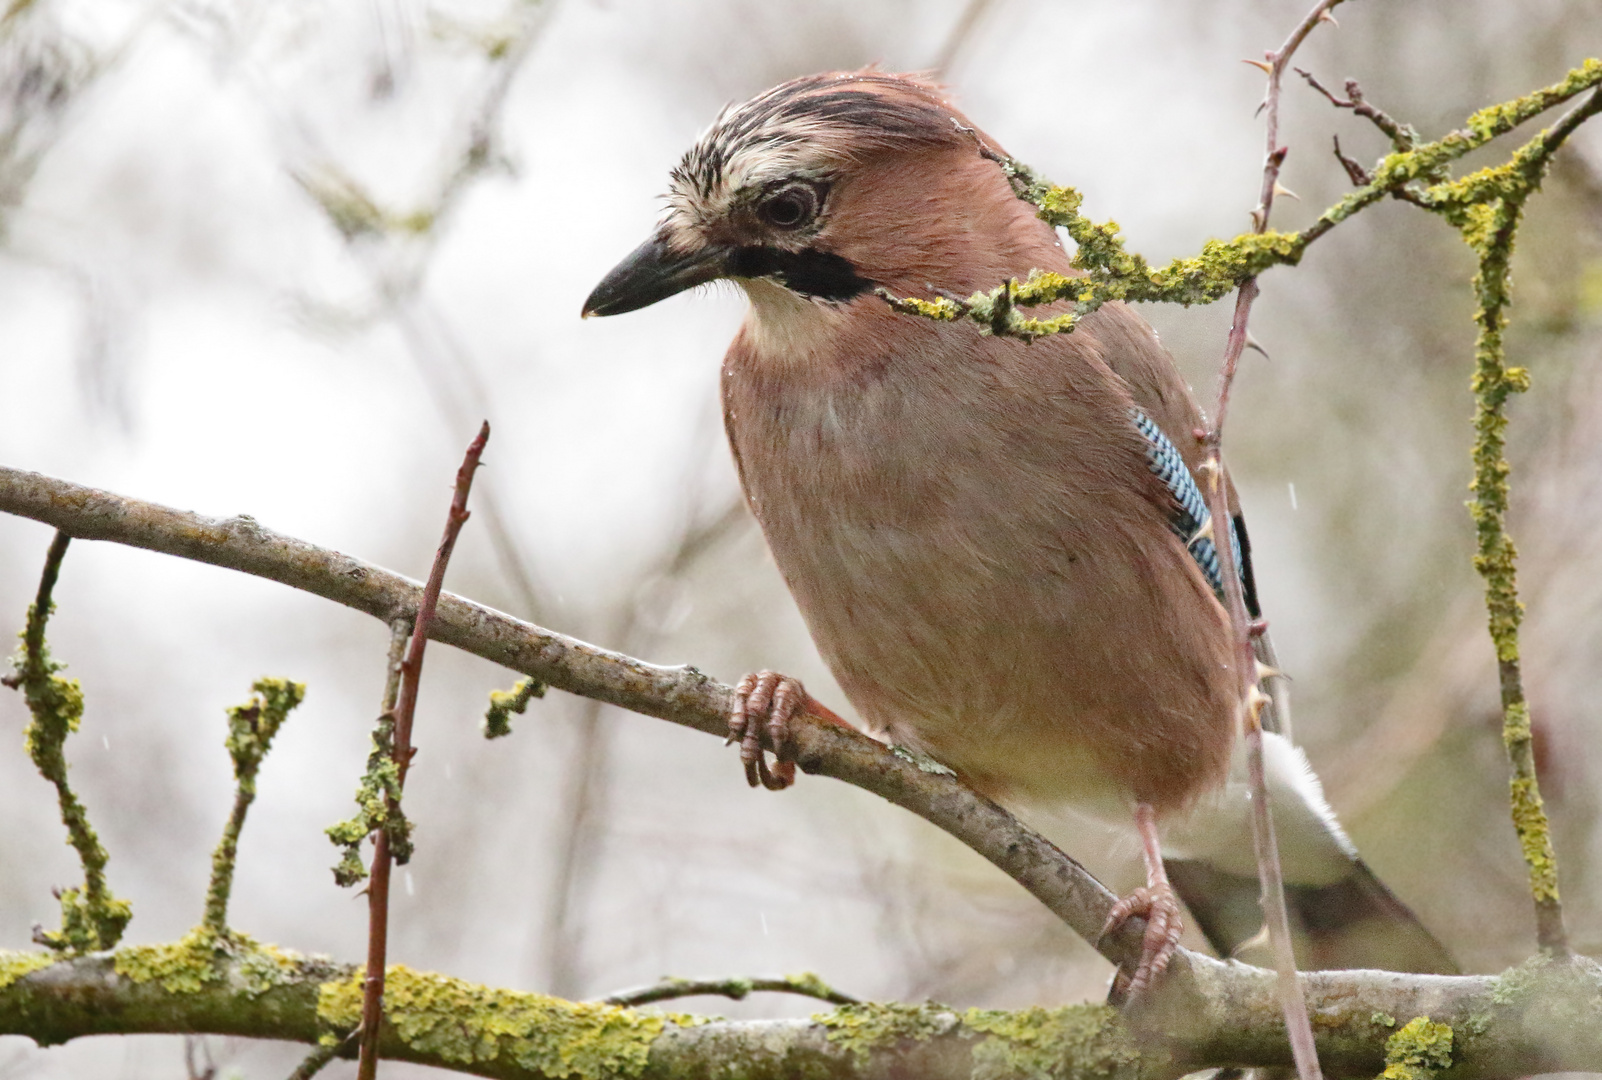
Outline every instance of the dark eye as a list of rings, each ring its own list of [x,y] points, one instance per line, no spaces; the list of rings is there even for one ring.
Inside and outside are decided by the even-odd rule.
[[[759,206],[759,214],[766,223],[782,229],[795,229],[811,223],[818,213],[820,198],[818,190],[811,185],[798,183],[787,186],[764,199]]]

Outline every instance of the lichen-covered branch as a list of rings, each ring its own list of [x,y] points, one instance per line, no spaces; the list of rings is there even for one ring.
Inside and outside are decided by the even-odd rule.
[[[1469,504],[1478,535],[1475,566],[1484,580],[1490,633],[1497,654],[1504,740],[1511,766],[1510,793],[1512,818],[1528,868],[1540,948],[1564,956],[1569,947],[1559,896],[1556,857],[1536,775],[1529,708],[1523,689],[1518,639],[1522,608],[1517,595],[1515,547],[1506,530],[1510,467],[1505,455],[1508,400],[1531,385],[1527,369],[1507,366],[1502,334],[1511,300],[1511,261],[1517,229],[1528,198],[1538,188],[1554,152],[1578,125],[1602,110],[1602,88],[1550,129],[1528,142],[1507,164],[1430,188],[1428,204],[1456,227],[1480,261],[1475,280],[1477,338],[1472,386],[1475,399],[1472,499]]]
[[[1073,265],[1084,272],[1080,277],[1041,272],[962,298],[937,293],[932,299],[879,294],[898,311],[939,320],[967,318],[989,333],[1027,339],[1072,330],[1079,320],[1110,301],[1204,304],[1221,299],[1274,265],[1296,265],[1312,243],[1363,208],[1404,190],[1413,202],[1429,186],[1445,182],[1447,165],[1546,111],[1602,84],[1602,60],[1590,59],[1556,83],[1509,102],[1483,109],[1468,118],[1463,128],[1435,141],[1393,152],[1376,163],[1368,182],[1346,195],[1303,231],[1288,234],[1264,229],[1227,241],[1207,240],[1197,256],[1177,259],[1154,270],[1142,256],[1126,251],[1116,222],[1097,224],[1081,214],[1082,195],[1073,188],[1050,184],[1025,166],[981,146],[981,152],[995,158],[1010,178],[1019,197],[1038,206],[1040,219],[1065,230],[1078,246]],[[1017,309],[1061,302],[1072,301],[1070,309],[1043,319],[1026,317]]]
[[[358,559],[270,531],[248,516],[214,519],[0,465],[0,511],[48,523],[79,538],[108,540],[252,574],[318,595],[389,623],[415,615],[423,589],[418,583]],[[1115,897],[1068,855],[950,775],[925,770],[863,734],[832,723],[798,722],[791,738],[802,771],[832,777],[873,792],[946,831],[1000,868],[1116,965],[1137,958],[1143,924],[1137,919],[1104,940],[1099,935]],[[554,687],[724,738],[732,689],[689,666],[660,667],[533,625],[445,592],[428,635]]]
[[[228,709],[229,731],[226,742],[236,779],[236,793],[232,811],[214,853],[202,925],[214,934],[227,934],[227,914],[239,838],[250,806],[256,795],[256,777],[273,739],[291,711],[304,700],[305,685],[280,678],[264,678],[254,682],[251,702]]]
[[[847,1080],[916,1076],[924,1080],[1166,1080],[1206,1066],[1279,1067],[1290,1063],[1271,973],[1243,965],[1207,961],[1167,980],[1132,1014],[1094,1005],[1004,1011],[896,1004],[847,1006],[803,1020],[725,1021],[559,999],[390,966],[381,1056],[506,1080],[680,1080],[717,1075],[736,1080],[825,1076]],[[52,1045],[87,1035],[189,1032],[316,1043],[343,1040],[361,1013],[361,969],[254,943],[240,933],[219,938],[199,929],[181,941],[66,959],[48,952],[0,953],[0,1031]],[[1602,966],[1537,959],[1500,976],[1447,977],[1365,972],[1318,972],[1303,975],[1322,1061],[1333,1075],[1372,1075],[1413,1064],[1456,1080],[1496,1080],[1539,1072],[1602,1070]]]
[[[634,1007],[692,996],[721,996],[740,1001],[754,992],[779,992],[810,997],[837,1005],[857,1005],[860,1001],[835,989],[811,972],[778,978],[744,977],[711,979],[666,978],[656,984],[613,993],[600,1000],[605,1004]]]
[[[130,903],[111,894],[104,870],[109,857],[70,784],[64,749],[67,736],[80,727],[85,704],[79,681],[57,674],[65,667],[51,657],[45,637],[46,626],[54,607],[52,595],[71,536],[68,532],[58,531],[48,550],[36,598],[28,610],[19,653],[12,658],[13,673],[2,680],[6,686],[21,690],[32,718],[24,733],[28,754],[43,777],[56,787],[61,817],[71,845],[79,855],[84,874],[84,886],[58,890],[62,914],[61,930],[36,932],[37,941],[54,949],[77,953],[115,947],[131,917]]]

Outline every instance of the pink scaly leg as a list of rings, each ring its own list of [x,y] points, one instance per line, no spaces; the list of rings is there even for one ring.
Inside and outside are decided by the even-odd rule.
[[[1125,920],[1138,915],[1146,920],[1141,957],[1127,990],[1128,997],[1133,998],[1146,989],[1166,968],[1178,944],[1182,930],[1180,905],[1167,877],[1163,864],[1154,810],[1148,803],[1138,803],[1135,808],[1135,822],[1141,838],[1148,884],[1120,900],[1113,908],[1102,931],[1103,937],[1117,929]]]
[[[850,729],[847,722],[807,694],[799,680],[766,670],[745,675],[737,685],[730,713],[728,743],[738,742],[748,783],[753,787],[761,786],[770,790],[780,790],[793,784],[795,777],[794,750],[790,740],[791,723],[801,713]],[[775,756],[773,767],[769,768],[762,749],[761,736],[765,729]]]

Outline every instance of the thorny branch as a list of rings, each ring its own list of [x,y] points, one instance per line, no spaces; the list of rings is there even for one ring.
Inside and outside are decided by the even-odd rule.
[[[444,576],[460,530],[470,516],[466,507],[475,474],[491,430],[486,420],[467,450],[459,469],[444,531],[423,592],[406,655],[401,663],[399,695],[395,703],[392,756],[396,770],[393,800],[399,799],[414,752],[411,737],[425,649],[442,589]],[[375,1080],[384,994],[391,856],[389,830],[377,831],[368,893],[369,905],[369,940],[362,1013],[358,1080]]]
[[[1234,517],[1224,480],[1222,437],[1238,363],[1249,337],[1248,322],[1259,289],[1254,275],[1240,282],[1233,318],[1221,364],[1218,393],[1212,424],[1200,438],[1206,453],[1201,469],[1211,521],[1218,532],[1214,541],[1234,645],[1238,699],[1246,747],[1252,811],[1252,831],[1261,889],[1261,904],[1277,975],[1277,988],[1299,1080],[1319,1080],[1321,1072],[1304,994],[1298,981],[1282,873],[1265,774],[1261,709],[1268,701],[1259,688],[1258,663],[1235,550],[1227,535]],[[1279,143],[1280,98],[1285,70],[1298,47],[1321,21],[1334,21],[1330,13],[1343,0],[1319,0],[1277,51],[1266,54],[1267,89],[1264,103],[1266,152],[1258,205],[1252,212],[1253,232],[1261,237],[1267,231],[1275,197],[1282,190],[1278,179],[1288,149]]]

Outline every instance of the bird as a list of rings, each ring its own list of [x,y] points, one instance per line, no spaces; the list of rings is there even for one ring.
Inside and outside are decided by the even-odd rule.
[[[868,69],[798,77],[723,110],[672,171],[660,225],[588,295],[583,316],[622,315],[716,280],[734,281],[750,302],[720,372],[724,425],[747,502],[824,661],[870,733],[946,765],[977,791],[1009,806],[1055,810],[1135,829],[1147,883],[1117,902],[1106,929],[1138,915],[1147,923],[1127,994],[1140,995],[1167,967],[1184,925],[1179,893],[1213,945],[1226,955],[1251,939],[1260,924],[1241,743],[1239,685],[1215,542],[1197,481],[1205,416],[1157,333],[1128,305],[1107,303],[1067,332],[1026,341],[990,334],[974,322],[925,320],[898,312],[885,298],[966,295],[1039,271],[1078,274],[1059,237],[1014,190],[998,164],[1006,154],[926,77]],[[1266,735],[1265,758],[1293,912],[1323,967],[1377,956],[1395,969],[1452,970],[1450,955],[1364,864],[1329,807],[1302,752],[1281,735]],[[793,678],[765,669],[738,682],[729,723],[751,785],[783,789],[795,779],[787,733],[799,714],[845,723]],[[1230,486],[1231,536],[1252,616],[1261,615],[1243,516]],[[765,732],[776,756],[770,767],[760,741]]]

